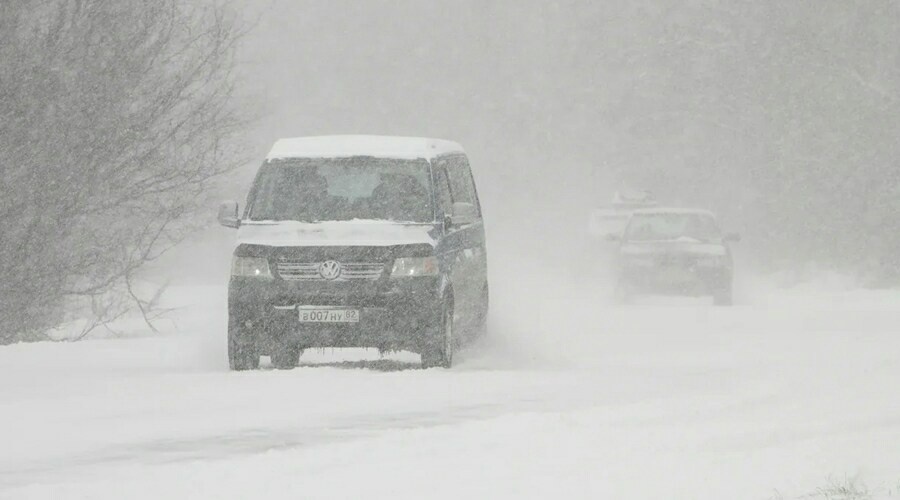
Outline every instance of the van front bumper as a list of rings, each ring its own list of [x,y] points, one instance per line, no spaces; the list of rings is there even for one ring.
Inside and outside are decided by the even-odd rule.
[[[264,280],[256,278],[232,277],[229,286],[229,313],[231,321],[240,326],[242,342],[253,342],[264,354],[287,344],[301,348],[350,347],[369,347],[384,350],[405,350],[420,352],[437,342],[442,308],[442,300],[439,277],[423,277],[380,280],[376,283],[353,284],[347,283],[313,283],[293,282],[277,279]],[[350,310],[358,312],[358,323],[300,323],[300,310],[319,307],[323,310]]]

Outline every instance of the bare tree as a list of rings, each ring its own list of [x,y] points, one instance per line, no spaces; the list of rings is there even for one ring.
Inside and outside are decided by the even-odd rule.
[[[226,6],[209,1],[155,0],[22,0],[0,3],[0,343],[9,342],[40,331],[60,321],[63,301],[70,296],[95,296],[106,293],[184,236],[191,214],[197,210],[212,180],[238,164],[232,140],[241,123],[233,98],[235,48],[241,34],[237,18]]]

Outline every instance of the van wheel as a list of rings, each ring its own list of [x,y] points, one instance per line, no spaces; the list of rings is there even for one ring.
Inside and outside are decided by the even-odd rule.
[[[302,349],[294,346],[282,345],[272,352],[270,356],[271,362],[274,368],[281,370],[291,369],[297,366]]]
[[[489,291],[487,283],[483,288],[481,303],[475,325],[473,335],[474,339],[479,339],[487,335],[487,324],[489,309]]]
[[[247,330],[243,327],[238,325],[236,320],[229,318],[228,333],[228,350],[229,366],[231,370],[236,371],[253,370],[258,369],[260,360],[258,350],[254,342],[249,337]]]
[[[455,340],[454,329],[453,311],[452,307],[445,303],[442,314],[441,324],[439,327],[439,335],[440,341],[425,349],[421,354],[423,368],[441,367],[446,368],[452,367]]]

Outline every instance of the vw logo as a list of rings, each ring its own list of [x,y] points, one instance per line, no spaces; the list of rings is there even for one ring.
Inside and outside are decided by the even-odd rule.
[[[330,260],[324,262],[319,265],[318,270],[319,274],[323,278],[327,280],[334,280],[340,277],[342,273],[342,268],[340,263],[334,260]]]

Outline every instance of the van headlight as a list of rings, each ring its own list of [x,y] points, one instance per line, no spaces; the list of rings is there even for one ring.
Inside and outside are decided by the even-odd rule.
[[[430,276],[435,276],[439,274],[438,258],[433,257],[408,257],[395,259],[391,275],[392,278]]]
[[[232,268],[231,275],[234,277],[251,277],[267,279],[271,279],[272,275],[266,258],[254,257],[242,257],[234,256],[232,263]]]

